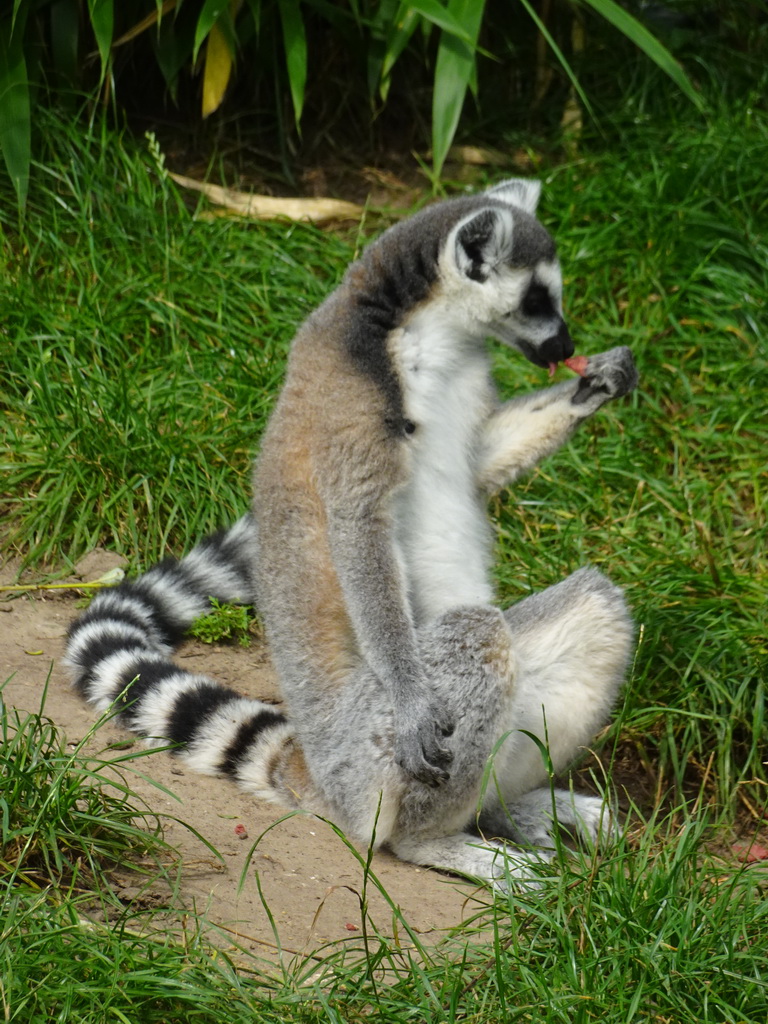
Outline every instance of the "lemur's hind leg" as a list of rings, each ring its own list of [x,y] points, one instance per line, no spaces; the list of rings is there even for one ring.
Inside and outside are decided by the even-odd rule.
[[[619,590],[598,573],[586,570],[503,613],[489,606],[455,608],[418,632],[420,658],[436,700],[455,724],[454,733],[444,739],[453,757],[449,780],[434,789],[405,775],[394,760],[394,721],[391,705],[375,674],[364,668],[351,685],[336,695],[334,714],[317,713],[323,727],[313,740],[314,772],[339,821],[359,840],[386,844],[403,860],[489,879],[500,878],[508,869],[513,877],[529,879],[547,853],[507,848],[492,837],[510,838],[545,847],[550,846],[552,796],[543,786],[548,777],[537,745],[518,730],[525,729],[548,741],[556,767],[563,768],[606,721],[629,655],[632,627]],[[567,793],[558,794],[559,818],[564,824],[584,822],[584,831],[591,836],[597,829],[591,797],[578,798],[576,807]],[[474,826],[486,783],[480,827],[488,842],[469,831]],[[486,767],[499,741],[506,736],[492,761],[493,777],[486,777]]]
[[[552,845],[553,817],[562,825],[572,826],[584,837],[593,841],[610,827],[610,815],[599,798],[549,789],[546,765],[540,749],[526,732],[546,744],[555,773],[562,771],[593,738],[607,720],[629,662],[634,636],[633,624],[620,589],[594,569],[583,569],[547,590],[519,602],[504,613],[517,663],[515,685],[502,730],[508,733],[494,759],[492,779],[486,790],[480,824],[483,835],[507,837],[543,846]]]

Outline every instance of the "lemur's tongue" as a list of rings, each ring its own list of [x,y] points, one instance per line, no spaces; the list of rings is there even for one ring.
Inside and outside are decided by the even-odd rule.
[[[570,357],[564,360],[564,365],[579,375],[583,377],[586,373],[588,361],[588,357],[581,355]],[[549,362],[549,378],[553,377],[556,371],[558,363],[553,362]]]

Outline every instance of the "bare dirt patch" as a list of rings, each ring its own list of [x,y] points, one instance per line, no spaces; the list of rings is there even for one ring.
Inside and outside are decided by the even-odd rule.
[[[131,788],[161,820],[167,842],[179,852],[183,865],[181,900],[258,955],[276,959],[279,945],[286,955],[310,953],[329,941],[343,940],[358,946],[362,940],[360,903],[365,872],[353,854],[327,824],[310,816],[296,815],[284,820],[281,808],[248,797],[227,780],[194,775],[163,751],[136,761],[137,775],[129,774]],[[75,745],[93,728],[94,714],[73,692],[62,661],[66,629],[77,613],[77,595],[36,592],[0,601],[0,683],[9,679],[2,694],[7,706],[37,713],[47,683],[44,713],[60,727],[70,745]],[[489,898],[468,883],[400,862],[384,851],[373,855],[372,869],[408,922],[428,946],[433,944]],[[176,655],[185,668],[206,673],[241,692],[266,700],[278,700],[274,676],[265,648],[212,647],[190,641]],[[395,930],[408,942],[385,899],[369,884],[366,894],[370,917],[381,932],[392,935]],[[135,899],[141,905],[164,898],[141,878],[120,873],[117,881],[127,902]],[[110,721],[100,727],[88,748],[96,751],[132,738]],[[178,819],[189,824],[217,849],[218,859]],[[111,565],[89,565],[88,577]],[[248,853],[260,835],[261,839],[248,864]],[[274,931],[265,904],[276,922]]]

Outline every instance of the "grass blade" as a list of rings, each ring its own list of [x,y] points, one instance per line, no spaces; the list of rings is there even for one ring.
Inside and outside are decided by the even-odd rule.
[[[703,100],[680,65],[665,46],[643,25],[627,11],[612,0],[584,0],[594,11],[617,28],[663,70],[701,112],[706,108]]]

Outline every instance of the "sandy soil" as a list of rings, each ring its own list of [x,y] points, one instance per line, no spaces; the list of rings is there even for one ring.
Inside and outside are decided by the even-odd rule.
[[[178,852],[182,870],[179,899],[214,925],[213,939],[234,942],[267,962],[299,965],[330,941],[362,950],[361,910],[364,871],[352,852],[326,823],[302,814],[284,818],[282,809],[246,796],[226,779],[214,779],[188,773],[167,752],[156,752],[135,762],[138,774],[130,776],[131,789],[161,821],[168,844]],[[93,728],[93,713],[71,691],[68,675],[61,664],[66,629],[77,613],[78,593],[37,591],[17,597],[0,592],[0,683],[6,705],[37,713],[47,681],[45,714],[58,725],[72,748]],[[399,861],[384,851],[374,854],[371,868],[422,944],[433,947],[455,926],[488,905],[491,894],[464,881]],[[247,649],[188,642],[176,654],[181,664],[194,671],[201,671],[242,692],[266,700],[277,700],[275,680],[266,650],[256,644]],[[622,807],[629,792],[637,806],[653,804],[655,783],[652,772],[641,772],[635,753],[615,758],[610,779]],[[168,906],[168,889],[137,874],[122,871],[114,881],[127,906],[139,908]],[[726,860],[758,860],[761,874],[768,869],[768,830],[755,831],[755,819],[749,815],[739,842],[716,849]],[[365,892],[370,923],[383,934],[396,936],[405,947],[411,943],[383,896],[370,884]],[[114,555],[96,550],[77,566],[78,579],[95,579],[119,563]],[[109,721],[99,728],[87,748],[95,752],[120,743],[120,755],[131,736]],[[14,566],[0,567],[0,586],[16,581]],[[181,821],[205,837],[219,853],[218,859]],[[578,788],[588,788],[589,762],[579,772]]]
[[[258,890],[257,877],[277,930],[280,945],[287,954],[308,954],[327,942],[344,939],[360,944],[363,871],[352,853],[324,822],[301,814],[280,822],[282,809],[242,794],[230,781],[191,774],[164,751],[139,760],[137,769],[171,792],[172,796],[139,776],[131,777],[131,787],[162,820],[167,841],[180,852],[184,866],[181,896],[185,903],[235,935],[240,943],[258,955],[275,959],[278,942]],[[61,663],[66,629],[77,613],[77,593],[38,591],[11,599],[0,593],[0,683],[11,677],[4,690],[5,704],[27,711],[37,711],[50,673],[44,713],[60,727],[70,745],[78,743],[93,725],[93,713],[71,690],[68,676]],[[383,851],[373,857],[372,869],[412,927],[429,946],[489,898],[468,883],[399,861]],[[271,700],[277,697],[273,672],[265,650],[257,645],[247,649],[187,643],[177,654],[184,667],[212,675],[219,681],[255,697]],[[382,896],[368,886],[369,915],[382,933],[393,934],[392,912]],[[94,551],[77,569],[81,578],[92,579],[118,563],[114,556]],[[109,721],[98,730],[92,747],[99,750],[130,736]],[[126,898],[153,899],[140,877],[119,877]],[[175,818],[188,823],[220,851],[220,861]],[[238,885],[250,848],[263,832],[240,889]],[[0,572],[0,584],[15,581],[11,566]],[[234,828],[245,825],[247,839],[238,838]]]

